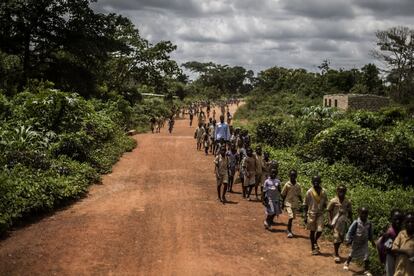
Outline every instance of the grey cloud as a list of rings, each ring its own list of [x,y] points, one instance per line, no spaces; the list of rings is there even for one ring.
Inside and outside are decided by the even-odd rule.
[[[351,5],[345,1],[323,0],[315,0],[311,1],[307,0],[282,0],[282,5],[287,12],[294,14],[312,18],[352,18],[356,15]]]
[[[317,52],[335,52],[339,50],[338,47],[338,46],[334,41],[330,40],[325,40],[316,39],[312,40],[306,44],[306,49]]]
[[[112,12],[117,10],[122,11],[152,11],[162,13],[170,12],[171,13],[189,18],[215,14],[220,15],[231,13],[233,9],[230,0],[212,0],[208,1],[186,0],[110,0],[100,0],[96,6],[99,11],[104,12]]]
[[[354,5],[369,11],[373,14],[379,16],[377,15],[386,16],[406,16],[413,17],[414,13],[414,4],[413,0],[391,0],[393,1],[387,0],[354,0]]]
[[[413,0],[354,0],[350,1],[326,0],[208,0],[101,0],[93,4],[95,11],[120,13],[130,18],[140,31],[141,35],[152,43],[162,40],[170,40],[179,47],[171,56],[180,63],[191,60],[210,61],[222,64],[238,65],[257,71],[276,66],[292,68],[298,67],[316,71],[319,64],[326,58],[332,61],[332,66],[346,68],[361,67],[368,62],[376,62],[369,53],[375,46],[375,31],[399,25],[414,27],[414,17],[405,16],[405,14],[414,14],[414,5],[409,5]]]

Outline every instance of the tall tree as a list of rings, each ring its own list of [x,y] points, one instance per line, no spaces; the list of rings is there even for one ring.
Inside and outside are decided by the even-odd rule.
[[[361,70],[362,75],[361,78],[360,83],[366,86],[367,90],[368,93],[372,94],[383,95],[384,93],[384,89],[382,80],[380,77],[380,72],[376,65],[371,63],[362,67]]]
[[[252,83],[254,80],[254,73],[250,69],[249,71],[240,66],[231,67],[226,65],[215,64],[211,62],[205,63],[195,61],[192,61],[182,64],[183,67],[199,75],[198,78],[193,84],[201,87],[200,91],[205,91],[211,98],[213,93],[216,97],[220,97],[223,93],[229,95],[248,93],[252,88]],[[211,92],[216,89],[216,94]]]
[[[412,92],[412,87],[414,84],[414,30],[407,27],[398,26],[400,27],[394,27],[387,30],[376,31],[377,43],[378,48],[373,51],[374,56],[384,61],[387,66],[388,77],[387,79],[391,84],[396,93],[397,99],[402,100]]]

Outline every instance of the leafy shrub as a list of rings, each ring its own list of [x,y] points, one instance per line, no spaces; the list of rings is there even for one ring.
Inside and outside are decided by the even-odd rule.
[[[123,152],[132,150],[136,145],[136,141],[125,135],[123,129],[132,122],[125,122],[126,118],[133,122],[132,107],[124,100],[106,103],[98,100],[88,101],[75,94],[67,93],[51,89],[47,83],[37,86],[30,82],[30,87],[24,92],[18,94],[10,100],[0,98],[0,106],[4,101],[11,111],[0,126],[0,166],[5,169],[0,171],[0,231],[4,231],[13,221],[33,212],[48,210],[69,199],[78,197],[87,190],[89,184],[99,181],[99,173],[105,173],[110,171],[113,164],[119,159]]]
[[[42,91],[37,94],[30,94],[26,95],[22,104],[18,105],[15,102],[14,117],[15,120],[26,122],[29,125],[38,130],[44,130],[53,131],[57,133],[66,132],[77,131],[81,129],[83,120],[89,116],[93,111],[92,106],[85,100],[76,94],[66,93],[50,89],[48,90]],[[23,99],[19,96],[16,100],[17,103]]]
[[[363,128],[368,128],[372,130],[378,129],[382,124],[383,123],[383,119],[378,113],[369,111],[364,111],[360,111],[352,112],[350,116],[351,120],[355,123]]]
[[[9,116],[10,110],[10,104],[8,100],[5,95],[2,94],[0,90],[0,120],[2,120]]]
[[[407,118],[407,112],[406,110],[399,107],[389,107],[381,110],[380,114],[383,116],[383,124],[386,125],[392,125],[399,121],[403,120]]]
[[[297,143],[297,138],[295,132],[296,126],[292,120],[284,117],[274,118],[275,119],[266,120],[258,122],[256,129],[256,134],[257,142],[267,144],[277,148],[282,148],[289,147]]]
[[[114,139],[104,142],[100,147],[96,147],[90,151],[87,162],[97,169],[99,173],[107,173],[111,172],[112,165],[117,162],[124,152],[133,150],[136,146],[136,141],[126,136],[122,133],[118,133]]]
[[[412,184],[414,177],[414,120],[410,119],[412,120],[397,123],[396,125],[384,134],[384,138],[387,144],[386,162],[392,173],[395,178],[404,183],[404,185],[408,185]]]
[[[17,165],[10,169],[6,168],[0,172],[0,226],[3,230],[15,220],[27,214],[39,211],[48,210],[68,199],[75,198],[85,192],[91,181],[95,181],[99,179],[99,175],[88,164],[82,164],[72,160],[59,158],[52,168],[44,171],[31,169],[21,165]]]
[[[30,127],[26,127],[23,125],[13,128],[6,126],[0,130],[0,148],[3,154],[0,158],[0,165],[5,165],[11,167],[17,164],[21,164],[38,169],[47,169],[50,165],[50,158],[48,150],[50,144],[55,138],[55,134],[52,132],[42,133],[34,130]]]
[[[304,151],[306,156],[310,156],[314,160],[320,157],[325,158],[328,162],[332,164],[337,161],[343,161],[360,167],[366,170],[375,170],[382,169],[385,164],[381,151],[384,147],[384,141],[377,136],[375,132],[365,128],[362,128],[349,120],[343,120],[338,122],[332,127],[320,132],[310,144],[308,144]]]

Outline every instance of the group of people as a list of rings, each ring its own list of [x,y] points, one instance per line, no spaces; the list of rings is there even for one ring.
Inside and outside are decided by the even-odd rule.
[[[312,256],[321,254],[318,241],[325,226],[325,213],[327,213],[328,227],[332,230],[333,239],[334,262],[342,263],[339,253],[341,244],[351,245],[350,253],[343,265],[343,270],[348,270],[352,260],[359,259],[364,261],[364,275],[372,275],[369,271],[369,255],[368,244],[377,247],[381,261],[385,263],[387,275],[406,276],[414,275],[414,213],[408,212],[404,216],[400,210],[392,210],[390,229],[375,242],[373,235],[373,226],[369,219],[369,211],[367,207],[361,206],[358,210],[358,216],[354,221],[352,215],[352,205],[347,196],[347,187],[343,185],[337,187],[335,197],[329,200],[326,192],[322,185],[322,178],[317,175],[312,178],[312,186],[302,199],[302,185],[297,181],[298,173],[294,168],[289,173],[289,180],[283,186],[278,176],[278,164],[276,160],[271,160],[267,152],[262,152],[262,148],[258,145],[253,152],[250,142],[250,136],[246,130],[234,129],[230,124],[225,122],[226,110],[221,110],[220,120],[217,124],[211,117],[207,124],[200,120],[194,136],[197,142],[197,150],[204,150],[206,154],[211,153],[215,155],[214,164],[217,186],[217,200],[223,204],[227,204],[226,193],[232,192],[234,183],[240,181],[242,188],[242,197],[251,202],[253,189],[257,200],[264,204],[266,217],[263,223],[266,229],[270,230],[281,213],[285,211],[288,217],[287,232],[288,239],[295,237],[292,230],[293,222],[297,215],[303,212],[305,225],[310,232],[309,236]],[[204,113],[201,108],[197,114]]]
[[[168,126],[168,130],[170,134],[172,133],[175,122],[175,117],[179,117],[179,113],[180,109],[174,106],[171,109],[169,116],[166,117],[162,116],[157,117],[153,115],[150,119],[150,128],[152,133],[160,133],[161,130],[164,126],[166,121]]]

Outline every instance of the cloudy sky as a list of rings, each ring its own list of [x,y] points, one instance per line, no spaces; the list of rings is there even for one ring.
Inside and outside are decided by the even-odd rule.
[[[205,62],[212,61],[220,64],[239,65],[256,72],[274,66],[280,66],[292,68],[304,68],[315,72],[323,59],[329,59],[333,68],[359,68],[370,62],[375,62],[369,51],[375,48],[375,31],[399,25],[414,27],[414,0],[251,0],[99,0],[93,6],[96,11],[105,13],[112,12],[118,13],[130,18],[140,31],[141,35],[153,43],[162,40],[170,40],[179,47],[172,57],[180,63],[193,60]]]

